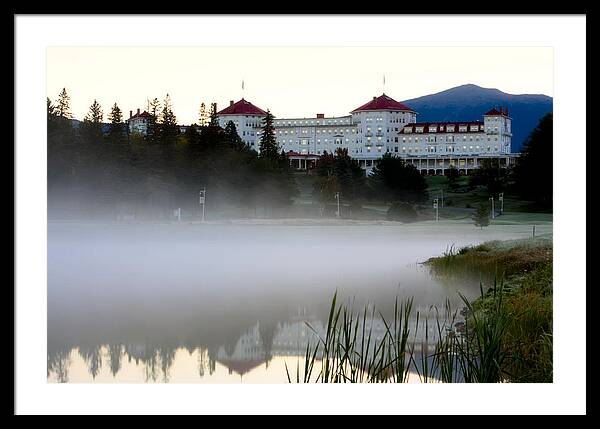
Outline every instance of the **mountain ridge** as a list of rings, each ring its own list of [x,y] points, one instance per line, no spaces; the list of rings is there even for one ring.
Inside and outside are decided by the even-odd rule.
[[[512,120],[513,135],[512,142],[512,152],[518,152],[522,149],[523,144],[530,133],[537,125],[540,119],[546,114],[552,112],[553,98],[544,94],[512,94],[504,92],[496,88],[484,88],[474,84],[468,83],[431,94],[402,101],[405,104],[417,112],[417,122],[437,122],[482,120],[484,114],[492,108],[500,106],[507,107]]]

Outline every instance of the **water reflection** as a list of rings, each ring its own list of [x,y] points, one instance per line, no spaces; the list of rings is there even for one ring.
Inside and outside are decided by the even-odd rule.
[[[478,284],[444,284],[418,263],[443,252],[449,243],[470,244],[495,237],[484,237],[413,233],[394,227],[245,227],[239,228],[160,225],[144,226],[50,225],[48,232],[48,381],[53,382],[270,382],[283,383],[287,381],[284,362],[287,357],[303,358],[308,342],[314,343],[324,331],[334,290],[340,299],[359,312],[367,304],[386,315],[393,313],[394,297],[414,297],[416,306],[423,315],[431,304],[441,306],[449,298],[454,306],[461,305],[457,290],[471,297],[478,293]],[[381,336],[385,325],[376,317],[372,317],[374,335]]]
[[[243,382],[245,375],[262,366],[267,372],[272,359],[281,359],[285,362],[293,362],[295,358],[304,358],[308,346],[313,347],[326,336],[326,325],[313,314],[309,315],[305,311],[276,324],[257,321],[245,329],[231,342],[209,346],[205,343],[174,342],[169,337],[148,339],[140,342],[91,344],[63,344],[59,347],[53,347],[48,349],[48,381],[61,383],[74,382],[95,382],[104,371],[103,382],[117,382],[121,381],[169,383],[172,379],[172,370],[180,364],[176,370],[183,376],[194,365],[194,377],[187,377],[188,381],[201,381],[205,376],[213,377],[218,367],[223,369],[229,377]],[[411,346],[418,355],[423,352],[432,353],[438,335],[436,312],[418,309],[419,322],[415,316],[410,320]],[[367,313],[366,332],[371,338],[367,356],[374,351],[386,333],[386,325],[381,317],[374,317],[372,313]],[[283,383],[287,381],[286,373],[280,371],[269,381]],[[71,364],[79,365],[75,379],[68,377]],[[361,344],[363,331],[359,331],[357,344]],[[82,367],[88,376],[83,378]],[[318,360],[322,354],[317,353]]]

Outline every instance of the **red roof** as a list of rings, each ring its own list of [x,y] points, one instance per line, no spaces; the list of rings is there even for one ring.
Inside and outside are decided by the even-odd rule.
[[[497,108],[493,108],[484,115],[485,116],[501,116],[501,115],[509,117],[508,116],[508,108],[506,107],[501,107],[499,111]]]
[[[226,108],[218,112],[217,115],[265,115],[268,113],[242,98],[241,100],[235,103],[231,104]]]
[[[397,134],[405,134],[409,129],[411,132],[416,134],[415,129],[417,127],[424,127],[423,133],[429,133],[428,128],[430,126],[437,126],[437,133],[459,133],[459,126],[468,126],[467,132],[481,132],[479,128],[485,124],[480,121],[469,121],[467,122],[434,122],[412,123],[407,125],[400,130]],[[447,126],[451,125],[455,126],[453,131],[448,131]],[[471,125],[477,125],[477,131],[471,131]]]
[[[235,372],[240,375],[243,375],[247,373],[251,370],[265,363],[265,359],[261,359],[255,358],[256,359],[242,360],[225,360],[217,359],[217,361],[227,367],[229,371]]]
[[[360,111],[374,111],[378,110],[407,111],[414,112],[414,110],[407,106],[394,100],[388,96],[384,94],[378,97],[373,97],[373,99],[367,103],[359,107],[351,112],[352,113]]]
[[[152,115],[146,111],[145,111],[141,113],[137,113],[129,118],[129,119],[140,118],[145,118],[149,119],[152,118]]]

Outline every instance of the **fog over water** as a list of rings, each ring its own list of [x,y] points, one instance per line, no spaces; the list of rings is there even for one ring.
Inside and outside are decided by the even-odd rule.
[[[432,278],[427,267],[418,264],[433,256],[440,255],[452,245],[457,247],[497,238],[519,238],[519,234],[483,233],[472,227],[467,231],[429,230],[399,225],[294,225],[272,224],[242,225],[230,224],[130,224],[54,223],[48,224],[48,341],[49,381],[93,381],[76,377],[57,374],[72,357],[60,363],[76,347],[93,374],[93,364],[102,361],[101,354],[112,363],[103,367],[112,371],[112,381],[126,380],[127,372],[121,365],[121,355],[139,356],[168,351],[171,366],[181,346],[199,355],[205,349],[213,362],[226,355],[232,358],[243,334],[256,339],[260,360],[267,361],[277,354],[277,336],[301,314],[315,321],[326,321],[332,296],[337,289],[341,301],[353,303],[360,310],[367,301],[384,312],[391,310],[395,298],[413,297],[417,308],[443,304],[446,297],[459,306],[458,290],[472,298],[478,293],[477,281],[452,283]],[[285,372],[280,375],[280,382],[285,382]],[[81,350],[93,350],[92,355]]]

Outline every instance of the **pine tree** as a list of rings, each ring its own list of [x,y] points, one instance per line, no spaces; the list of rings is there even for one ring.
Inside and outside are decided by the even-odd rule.
[[[481,203],[477,208],[475,214],[474,212],[473,218],[475,225],[482,229],[490,224],[489,211],[485,204]]]
[[[123,135],[123,129],[122,114],[121,110],[115,102],[108,116],[110,123],[109,135],[112,141],[118,141]]]
[[[209,126],[214,127],[219,127],[218,115],[217,114],[216,103],[212,103],[211,105],[210,118]]]
[[[205,103],[201,103],[199,113],[199,126],[202,127],[208,126],[209,122],[210,116],[209,112],[206,110],[206,106]]]
[[[237,131],[237,129],[233,121],[228,121],[225,127],[225,132],[224,130],[225,137],[230,148],[237,150],[241,150],[245,146]]]
[[[172,109],[172,103],[169,94],[167,94],[164,101],[162,110],[160,116],[160,130],[161,140],[164,142],[173,142],[179,133],[179,129],[177,125],[176,117]]]
[[[103,113],[100,104],[96,101],[98,100],[94,100],[94,101],[90,107],[88,113],[84,119],[84,123],[85,122],[96,124],[100,124],[102,121],[103,117]]]
[[[187,129],[184,135],[186,139],[188,144],[192,146],[197,146],[199,143],[200,139],[200,135],[197,124],[191,124]]]
[[[147,132],[147,139],[151,141],[156,141],[160,140],[160,127],[158,124],[158,118],[160,111],[160,101],[156,98],[148,101],[148,108],[147,110],[151,117]]]
[[[452,166],[446,170],[446,174],[449,186],[452,189],[456,189],[458,186],[458,180],[460,176],[458,169],[454,166]]]
[[[84,119],[84,129],[87,137],[93,139],[99,139],[102,135],[102,125],[103,113],[100,105],[95,99],[90,107],[88,113]]]
[[[423,201],[426,197],[425,190],[427,186],[424,178],[414,166],[407,163],[402,159],[387,153],[378,160],[377,164],[373,169],[369,179],[372,187],[380,196],[389,201],[407,201],[416,202]]]
[[[279,153],[278,146],[276,141],[274,127],[273,123],[274,117],[268,109],[267,114],[263,120],[263,128],[260,140],[259,147],[259,151],[260,157],[270,159],[276,159]]]
[[[57,116],[63,118],[67,119],[71,119],[70,104],[70,97],[67,93],[64,87],[57,100],[56,111]]]
[[[541,118],[537,126],[529,135],[523,147],[521,155],[517,160],[514,170],[514,192],[526,199],[533,200],[542,207],[551,209],[553,200],[553,152],[552,148],[553,144],[553,115],[550,113]]]
[[[57,115],[55,106],[54,106],[51,101],[47,96],[47,120],[48,132],[49,132],[53,131],[56,127],[57,121]]]

